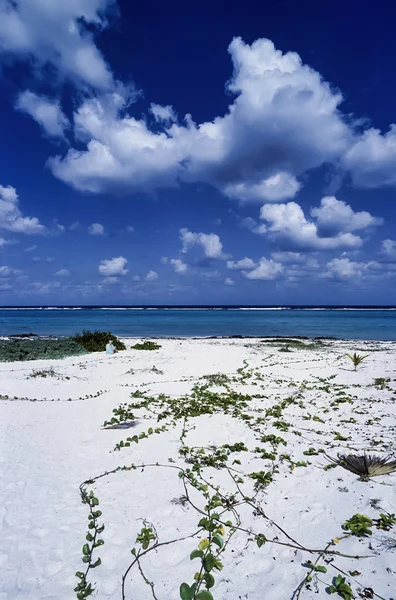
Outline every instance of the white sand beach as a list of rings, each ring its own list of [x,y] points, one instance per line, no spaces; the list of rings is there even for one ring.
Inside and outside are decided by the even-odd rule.
[[[132,340],[125,340],[128,350],[112,356],[97,354],[54,360],[0,364],[0,600],[69,600],[76,597],[77,571],[85,573],[88,563],[81,562],[88,529],[89,506],[82,503],[79,485],[91,479],[82,490],[92,491],[99,501],[98,527],[104,523],[103,544],[93,550],[92,563],[100,556],[101,564],[87,573],[87,581],[95,587],[92,597],[101,600],[177,599],[182,582],[191,586],[202,565],[199,557],[190,561],[190,554],[204,538],[209,538],[211,552],[224,567],[209,569],[215,580],[210,592],[216,600],[326,600],[334,577],[344,576],[354,595],[329,597],[396,599],[396,525],[381,528],[380,514],[396,513],[396,473],[364,481],[341,466],[324,470],[339,453],[373,453],[383,456],[394,453],[396,426],[396,343],[325,341],[320,345],[306,341],[288,345],[253,339],[160,340],[161,349],[154,351],[130,350]],[[131,410],[136,417],[125,421],[127,428],[102,427],[121,403],[144,404]],[[186,471],[196,464],[196,477],[207,483],[206,493],[222,500],[217,509],[206,510],[207,498],[189,483]],[[366,536],[353,535],[341,526],[357,513],[369,516],[373,522]],[[214,533],[202,530],[201,518],[214,512],[231,526],[216,525],[226,546],[213,544]],[[136,539],[144,526],[154,533],[147,551]],[[147,437],[114,451],[119,441],[147,432]],[[368,355],[355,371],[346,353]],[[135,559],[132,549],[143,556],[129,571],[122,590],[122,577]],[[304,579],[311,571],[306,561],[317,561],[322,570],[311,572],[311,582]],[[137,467],[96,478],[106,472],[133,464]],[[31,377],[33,370],[50,370],[47,377]],[[208,414],[197,414],[206,402]],[[194,385],[197,407],[191,402]],[[220,373],[228,377],[201,378]],[[131,398],[138,390],[145,396]]]

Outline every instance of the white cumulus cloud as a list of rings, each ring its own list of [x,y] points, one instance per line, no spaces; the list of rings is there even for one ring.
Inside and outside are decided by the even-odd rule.
[[[69,127],[69,121],[62,111],[59,100],[36,95],[30,91],[25,91],[17,97],[16,108],[20,111],[29,114],[42,128],[45,134],[51,137],[63,137],[67,128]]]
[[[228,286],[232,286],[235,285],[235,281],[234,280],[230,278],[226,278],[224,281],[224,285]]]
[[[381,246],[381,252],[387,259],[396,261],[396,240],[386,239],[382,241]]]
[[[266,233],[273,240],[286,247],[298,248],[308,250],[333,250],[339,248],[359,248],[362,244],[361,238],[349,232],[345,233],[338,233],[333,236],[319,236],[318,230],[318,226],[312,221],[307,220],[301,207],[293,201],[286,204],[265,204],[261,209],[260,216],[262,220],[266,222],[259,230],[262,233]]]
[[[126,275],[128,271],[126,267],[128,260],[122,256],[121,256],[109,259],[102,260],[98,268],[99,272],[103,275],[107,277]]]
[[[348,258],[335,258],[327,263],[327,271],[325,274],[326,277],[334,279],[348,280],[352,280],[361,277],[367,268],[368,265],[365,263],[352,261]]]
[[[68,269],[64,268],[59,270],[53,275],[61,277],[66,277],[70,276],[70,273]]]
[[[377,226],[383,224],[384,220],[381,218],[372,216],[369,212],[364,211],[354,212],[352,208],[344,202],[334,197],[326,197],[322,198],[320,207],[314,208],[310,211],[311,216],[316,218],[316,224],[321,231],[329,233],[340,232],[350,232],[365,229],[372,226]]]
[[[396,186],[396,125],[392,124],[388,132],[384,135],[377,129],[372,128],[364,132],[362,136],[356,140],[346,153],[343,159],[343,164],[346,170],[350,172],[352,180],[355,186],[363,188],[375,188],[383,186]]]
[[[175,273],[180,274],[185,274],[188,269],[188,265],[181,260],[176,258],[177,259],[170,259],[170,263]]]
[[[203,249],[205,257],[212,259],[226,260],[229,256],[223,253],[223,246],[218,235],[213,233],[208,234],[200,232],[201,233],[191,232],[186,228],[182,228],[180,231],[180,238],[182,242],[182,252],[185,253],[191,248],[195,246],[199,246]]]
[[[19,198],[15,188],[9,186],[5,187],[0,184],[0,229],[3,229],[17,233],[32,234],[41,234],[46,233],[46,229],[40,222],[38,218],[34,217],[24,217],[19,206]]]
[[[277,278],[283,271],[283,265],[273,260],[262,257],[259,262],[255,269],[250,271],[243,271],[243,275],[248,279],[271,280]]]
[[[227,261],[227,268],[233,270],[253,269],[257,266],[256,264],[251,258],[245,257],[245,258],[238,261],[233,261],[231,260]]]
[[[222,190],[224,194],[230,198],[247,202],[277,202],[292,198],[297,194],[301,187],[301,185],[294,176],[284,172],[280,172],[267,178],[262,181],[256,183],[252,183],[248,181],[241,181],[237,183],[231,183],[226,185]]]
[[[158,279],[158,273],[152,270],[150,270],[146,275],[145,279],[147,280],[145,281],[154,281]]]
[[[228,48],[235,69],[226,89],[235,98],[225,115],[215,117],[212,121],[196,124],[189,114],[181,125],[174,121],[174,109],[151,104],[151,111],[163,129],[152,131],[148,128],[147,119],[134,117],[128,108],[128,99],[120,92],[85,100],[75,113],[74,118],[80,141],[86,141],[85,149],[70,149],[66,156],[52,159],[50,165],[55,175],[79,189],[95,192],[115,191],[134,192],[148,192],[160,187],[177,185],[180,181],[209,183],[232,198],[249,201],[279,201],[292,198],[302,186],[298,178],[307,171],[338,159],[351,145],[354,137],[339,111],[342,95],[331,88],[316,71],[302,63],[297,53],[281,53],[269,39],[260,39],[249,45],[236,37]]]
[[[168,105],[167,106],[163,106],[156,104],[152,103],[150,106],[150,111],[153,116],[157,122],[169,122],[167,123],[176,122],[177,118],[176,114],[172,106]]]
[[[9,60],[28,62],[39,68],[50,64],[60,78],[69,78],[79,85],[90,86],[100,89],[112,88],[113,78],[110,70],[94,41],[93,30],[101,30],[107,26],[106,14],[110,11],[114,12],[115,4],[114,0],[77,0],[57,1],[35,0],[0,0],[0,52]]]

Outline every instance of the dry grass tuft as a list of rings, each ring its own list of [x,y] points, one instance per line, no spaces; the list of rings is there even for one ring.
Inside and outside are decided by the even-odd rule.
[[[391,455],[383,457],[372,455],[354,455],[350,454],[348,455],[338,454],[338,458],[336,459],[328,457],[333,463],[336,463],[351,472],[360,476],[361,481],[368,481],[370,478],[390,474],[396,471],[396,461]]]

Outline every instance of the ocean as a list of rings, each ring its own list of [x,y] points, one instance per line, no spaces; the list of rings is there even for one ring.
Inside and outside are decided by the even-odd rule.
[[[43,307],[16,307],[0,308],[0,336],[31,333],[41,336],[70,336],[85,329],[94,330],[106,330],[123,337],[150,337],[271,336],[287,336],[330,337],[346,339],[355,339],[396,341],[396,307],[220,307]]]

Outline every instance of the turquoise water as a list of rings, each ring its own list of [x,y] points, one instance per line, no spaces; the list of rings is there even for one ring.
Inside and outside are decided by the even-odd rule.
[[[23,333],[32,333],[40,335],[68,336],[85,329],[97,329],[110,331],[119,336],[142,337],[182,337],[231,336],[235,335],[250,336],[288,336],[331,337],[350,339],[385,340],[396,340],[396,309],[338,309],[308,308],[258,309],[148,309],[106,308],[39,308],[21,309],[0,309],[0,335],[4,336]]]

